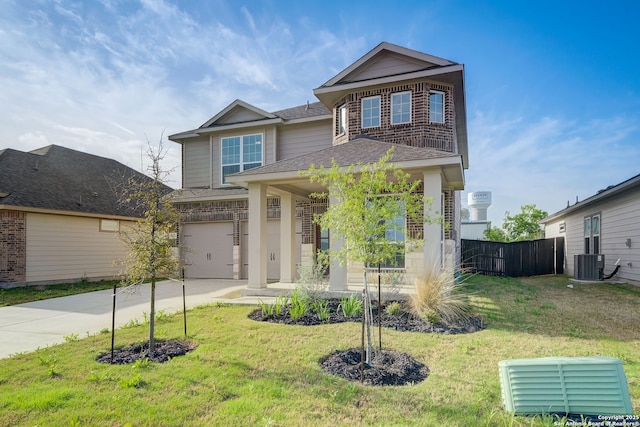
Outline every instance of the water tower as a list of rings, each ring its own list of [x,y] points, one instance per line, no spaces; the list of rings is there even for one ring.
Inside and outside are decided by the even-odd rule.
[[[491,192],[487,191],[477,191],[468,193],[468,206],[470,210],[470,216],[472,221],[487,221],[487,209],[491,204]]]

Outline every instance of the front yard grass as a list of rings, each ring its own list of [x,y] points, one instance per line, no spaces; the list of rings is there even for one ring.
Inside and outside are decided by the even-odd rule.
[[[115,280],[90,281],[82,280],[78,282],[61,284],[41,285],[34,285],[10,288],[4,289],[0,289],[0,307],[7,306],[60,297],[101,290],[112,289],[114,284],[119,285],[121,281]]]
[[[101,334],[0,361],[0,424],[24,426],[90,425],[175,426],[230,425],[255,426],[489,426],[553,426],[556,420],[550,417],[513,417],[502,410],[497,362],[505,359],[554,356],[612,356],[622,360],[636,414],[640,406],[640,287],[601,284],[567,287],[567,277],[553,276],[519,279],[474,277],[468,281],[476,312],[485,318],[487,329],[466,335],[438,335],[383,330],[384,348],[406,352],[429,367],[431,373],[423,383],[399,387],[366,387],[324,373],[317,361],[334,350],[359,346],[360,324],[350,322],[307,327],[250,321],[246,316],[257,307],[213,304],[189,311],[189,340],[199,345],[194,351],[163,364],[106,365],[94,361],[97,355],[110,349],[110,334]],[[182,315],[164,317],[156,325],[157,338],[182,338]],[[146,339],[147,325],[118,329],[115,344],[125,345]]]

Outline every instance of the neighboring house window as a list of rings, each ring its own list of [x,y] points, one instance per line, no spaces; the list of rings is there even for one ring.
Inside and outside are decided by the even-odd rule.
[[[249,135],[225,138],[221,138],[222,164],[222,183],[226,183],[226,177],[231,174],[251,169],[257,167],[262,166],[262,134]]]
[[[380,126],[380,96],[362,98],[362,113],[361,111],[362,119],[362,128],[376,127]]]
[[[391,124],[402,124],[411,122],[411,92],[407,91],[408,92],[395,93],[391,95]]]
[[[432,123],[444,123],[444,92],[439,92],[434,91],[430,93],[429,101],[430,121]]]
[[[346,132],[346,105],[343,104],[343,105],[338,108],[338,117],[337,136]]]
[[[566,230],[566,226],[565,222],[563,222],[559,224],[559,233],[564,233]]]
[[[600,214],[584,218],[584,254],[600,254]]]
[[[113,220],[101,219],[100,222],[100,231],[107,232],[118,232],[120,228],[119,225],[119,221],[117,220]]]

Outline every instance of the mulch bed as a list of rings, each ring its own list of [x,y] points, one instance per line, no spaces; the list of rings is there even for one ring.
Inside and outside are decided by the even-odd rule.
[[[364,373],[361,368],[361,349],[349,349],[347,350],[338,350],[320,359],[319,363],[325,372],[339,376],[350,381],[355,381],[374,386],[395,386],[419,383],[428,377],[429,368],[405,353],[386,350],[373,350],[370,364],[364,366]],[[390,315],[384,311],[385,307],[393,301],[387,301],[383,306],[380,315],[380,324],[384,327],[401,331],[425,333],[454,334],[472,333],[485,329],[481,317],[472,317],[456,324],[430,323],[406,312],[396,315]],[[361,316],[353,317],[346,317],[338,308],[340,301],[336,299],[329,299],[330,314],[328,319],[322,321],[316,313],[309,312],[296,320],[292,319],[286,306],[279,315],[265,315],[260,308],[251,312],[248,317],[253,320],[266,322],[307,326],[345,322],[362,322]],[[373,306],[373,325],[378,327],[378,307]]]
[[[114,349],[113,363],[111,357],[111,352],[106,352],[97,356],[96,360],[101,363],[126,364],[134,363],[138,360],[143,360],[147,358],[151,361],[161,363],[168,361],[172,358],[186,354],[196,348],[195,344],[189,342],[177,340],[156,340],[154,347],[154,355],[150,358],[148,357],[149,349],[149,342],[139,343],[126,347]]]

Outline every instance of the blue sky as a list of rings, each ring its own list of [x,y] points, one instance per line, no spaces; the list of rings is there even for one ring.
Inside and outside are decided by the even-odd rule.
[[[271,112],[315,100],[312,91],[381,42],[386,41],[465,64],[470,161],[463,201],[468,191],[491,190],[493,201],[488,218],[499,226],[506,211],[517,213],[521,205],[534,203],[551,214],[606,187],[640,174],[640,25],[640,2],[629,0],[603,3],[592,1],[408,1],[399,2],[377,1],[192,1],[158,0],[46,1],[0,0],[0,147],[29,151],[52,143],[116,159],[136,169],[145,168],[141,149],[165,136],[197,127],[237,98]],[[180,146],[167,141],[169,149],[164,168],[180,167]],[[169,184],[180,186],[178,171]]]

